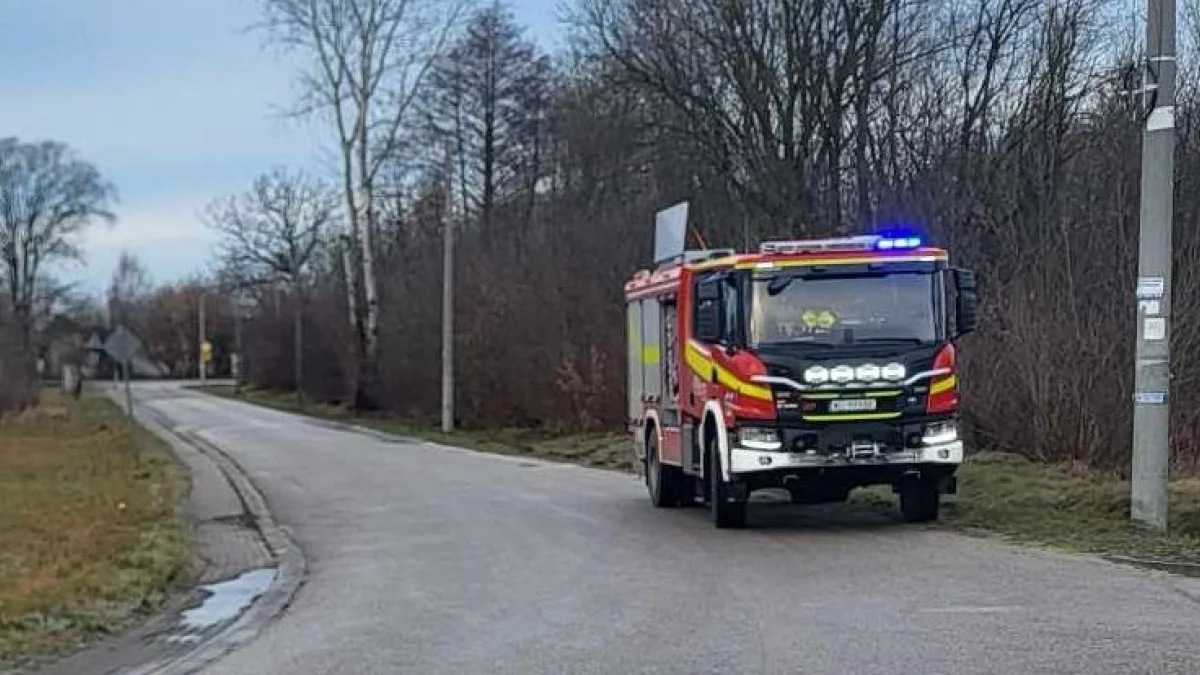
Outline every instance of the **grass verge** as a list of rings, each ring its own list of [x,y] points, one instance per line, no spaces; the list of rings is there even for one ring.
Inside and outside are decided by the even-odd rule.
[[[161,441],[142,428],[126,422],[119,409],[100,394],[87,393],[78,401],[47,391],[40,407],[19,417],[0,421],[0,640],[0,670],[26,665],[34,659],[59,654],[99,637],[117,632],[160,607],[172,583],[186,570],[190,556],[189,536],[178,505],[186,487],[186,478]]]
[[[1113,475],[1080,468],[1038,464],[1013,455],[986,453],[972,456],[959,471],[959,495],[945,508],[942,524],[970,534],[997,536],[1022,544],[1115,557],[1200,563],[1200,479],[1175,480],[1171,483],[1171,533],[1165,536],[1141,531],[1129,525],[1129,483]],[[292,394],[251,390],[235,393],[232,387],[207,387],[207,393],[336,421],[352,422],[384,431],[510,455],[525,455],[603,468],[629,470],[631,457],[628,439],[625,435],[553,436],[518,430],[444,433],[383,417],[355,417],[341,408],[330,406],[299,406]],[[856,511],[899,517],[889,488],[858,490],[847,507],[849,517]]]
[[[493,453],[572,463],[590,467],[626,471],[632,470],[630,446],[627,436],[608,433],[561,435],[525,429],[466,430],[447,434],[434,427],[425,426],[382,414],[355,414],[339,406],[316,404],[300,405],[293,393],[252,389],[244,389],[239,392],[227,384],[193,388],[215,396],[233,399],[287,412],[294,412],[329,421],[354,424],[375,430]]]
[[[1117,476],[1080,467],[1039,464],[1012,454],[982,453],[969,457],[958,473],[958,493],[943,510],[942,523],[969,534],[1001,537],[1012,542],[1070,552],[1085,553],[1137,562],[1200,563],[1200,478],[1173,480],[1170,488],[1171,532],[1164,536],[1132,526],[1129,519],[1129,482]],[[897,510],[889,490],[873,488],[856,493],[851,506],[895,514]],[[1174,567],[1181,572],[1200,571]]]

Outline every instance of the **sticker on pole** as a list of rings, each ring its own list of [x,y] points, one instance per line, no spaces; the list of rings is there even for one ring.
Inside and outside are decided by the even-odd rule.
[[[1157,131],[1175,128],[1175,106],[1160,106],[1153,109],[1147,119],[1146,126],[1147,131]]]
[[[1166,400],[1166,392],[1139,392],[1134,395],[1135,403],[1147,405],[1156,405],[1165,404]]]
[[[1137,282],[1136,295],[1139,300],[1146,300],[1159,299],[1163,297],[1165,292],[1165,281],[1163,277],[1139,277]]]
[[[1163,341],[1166,337],[1166,319],[1161,317],[1149,317],[1144,319],[1143,326],[1143,336],[1146,341]]]

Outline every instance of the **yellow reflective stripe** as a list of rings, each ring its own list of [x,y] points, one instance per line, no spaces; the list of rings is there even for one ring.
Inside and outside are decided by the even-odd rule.
[[[688,365],[693,371],[706,381],[711,377],[712,367],[712,363],[700,350],[689,343],[686,348],[685,358]]]
[[[827,400],[840,398],[842,394],[834,393],[814,393],[810,394],[802,394],[800,398],[806,399]]]
[[[868,397],[876,398],[885,397],[892,397],[901,395],[902,391],[898,390],[890,390],[886,391],[872,391],[865,394]]]
[[[656,345],[650,345],[642,348],[641,353],[641,359],[643,364],[656,364],[659,362],[661,353],[660,351],[660,347]]]
[[[874,420],[893,419],[901,416],[902,412],[889,412],[885,413],[840,414],[818,415],[803,415],[804,421],[814,421],[818,422],[827,421],[855,421]]]
[[[955,388],[957,383],[956,379],[956,375],[953,374],[932,384],[930,388],[930,394],[942,394]]]
[[[772,401],[772,395],[769,388],[755,385],[741,381],[733,373],[722,367],[704,354],[699,348],[688,343],[685,357],[689,367],[705,381],[709,381],[715,368],[718,383],[740,394],[748,397],[766,401]]]
[[[772,395],[770,389],[741,381],[729,371],[717,365],[718,377],[718,381],[723,385],[737,392],[742,395],[761,400],[772,401]]]

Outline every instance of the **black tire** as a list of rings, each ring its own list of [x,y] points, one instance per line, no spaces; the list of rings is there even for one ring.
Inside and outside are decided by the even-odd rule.
[[[647,439],[646,464],[646,483],[652,504],[657,508],[668,508],[678,506],[680,502],[680,487],[681,481],[678,469],[660,464],[656,434],[651,433]]]
[[[686,508],[692,508],[704,505],[706,497],[702,496],[707,492],[703,483],[698,477],[687,475],[682,475],[680,483],[680,506]]]
[[[936,481],[927,479],[911,479],[903,483],[900,488],[900,505],[902,516],[906,522],[917,523],[931,522],[938,519],[940,507],[940,495]]]
[[[708,444],[707,460],[708,496],[707,500],[714,525],[719,529],[740,529],[745,527],[747,518],[747,504],[746,500],[731,501],[727,500],[727,487],[721,476],[720,466],[716,451],[716,444],[710,440]]]

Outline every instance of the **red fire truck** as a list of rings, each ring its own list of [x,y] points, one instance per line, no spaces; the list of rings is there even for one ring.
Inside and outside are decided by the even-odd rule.
[[[973,272],[950,267],[947,251],[927,246],[910,234],[763,243],[758,253],[737,254],[729,250],[684,251],[679,222],[665,229],[660,214],[659,239],[675,240],[677,247],[656,242],[656,269],[637,272],[624,286],[627,307],[629,415],[637,465],[656,508],[707,503],[717,528],[743,527],[749,495],[757,489],[786,488],[796,503],[842,502],[855,486],[892,485],[907,521],[936,520],[941,494],[952,493],[965,448],[958,436],[958,381],[955,340],[974,329],[976,300]]]

